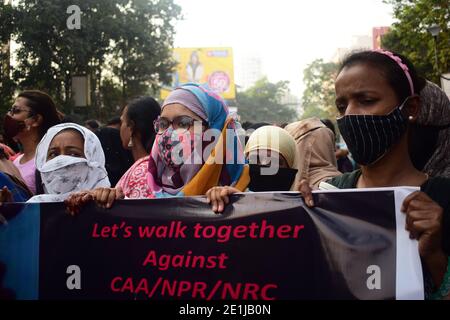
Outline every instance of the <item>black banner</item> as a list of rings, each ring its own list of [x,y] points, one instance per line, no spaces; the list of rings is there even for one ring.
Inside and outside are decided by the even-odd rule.
[[[5,205],[2,210],[9,223],[0,227],[0,262],[4,268],[1,283],[3,295],[23,299],[63,299],[192,300],[269,300],[326,299],[399,299],[399,292],[408,292],[403,298],[420,297],[423,293],[420,276],[409,270],[419,270],[417,252],[406,264],[411,266],[403,270],[398,269],[398,241],[395,190],[360,192],[326,192],[314,194],[316,206],[313,210],[306,207],[298,193],[248,193],[235,195],[223,214],[214,214],[203,197],[119,201],[109,210],[99,208],[92,202],[76,217],[69,216],[62,203],[26,204]],[[409,279],[407,291],[399,284],[399,272]],[[414,252],[412,248],[400,249]]]

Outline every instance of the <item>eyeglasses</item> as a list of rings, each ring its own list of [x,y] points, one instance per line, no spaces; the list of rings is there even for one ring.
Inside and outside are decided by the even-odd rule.
[[[13,106],[8,112],[12,115],[19,114],[22,112],[25,112],[32,113],[32,110],[23,109],[16,107]]]
[[[161,134],[165,131],[172,125],[172,128],[175,130],[179,129],[188,130],[193,126],[195,122],[200,122],[200,120],[197,120],[191,117],[183,115],[184,116],[179,116],[175,118],[171,121],[168,119],[164,117],[160,117],[156,120],[154,122],[154,127],[155,131],[159,134]],[[208,124],[205,120],[201,120],[202,125],[206,127]]]

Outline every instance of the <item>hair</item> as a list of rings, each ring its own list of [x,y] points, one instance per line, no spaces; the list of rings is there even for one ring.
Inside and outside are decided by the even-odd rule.
[[[41,139],[45,134],[49,128],[60,123],[61,119],[60,114],[52,98],[47,94],[41,91],[37,90],[27,90],[19,93],[18,97],[21,97],[27,99],[26,105],[31,108],[33,116],[38,115],[42,115],[43,121],[39,129],[39,135]]]
[[[403,70],[393,59],[382,53],[375,51],[358,51],[351,53],[345,58],[340,67],[338,74],[345,68],[348,68],[357,64],[365,64],[373,67],[380,71],[383,76],[384,76],[395,93],[399,101],[403,102],[407,97],[411,96],[411,91],[408,79]],[[414,94],[419,94],[424,87],[426,83],[425,79],[419,77],[414,66],[405,56],[393,52],[393,54],[401,59],[402,63],[408,67],[413,84],[414,90]]]
[[[255,123],[249,126],[248,129],[252,129],[255,130],[261,127],[266,126],[270,126],[273,124],[266,122],[257,122],[259,123]]]
[[[336,132],[335,127],[332,121],[328,119],[321,119],[321,121],[326,127],[332,131],[335,136],[336,136]]]
[[[151,97],[143,96],[145,97],[139,97],[132,100],[127,104],[127,111],[126,113],[127,125],[131,126],[131,122],[133,122],[133,134],[138,132],[141,136],[141,142],[144,147],[147,151],[150,151],[154,141],[156,134],[153,123],[157,119],[161,112],[161,108],[159,104],[156,100]]]
[[[246,121],[242,123],[242,128],[245,130],[247,130],[249,127],[253,125],[253,123],[248,121]]]
[[[119,116],[115,116],[115,117],[110,118],[107,123],[108,127],[110,125],[120,125],[121,123],[120,117]]]
[[[100,126],[99,122],[97,120],[91,119],[92,120],[88,120],[85,122],[85,126],[89,126],[91,128],[95,130],[97,130]]]

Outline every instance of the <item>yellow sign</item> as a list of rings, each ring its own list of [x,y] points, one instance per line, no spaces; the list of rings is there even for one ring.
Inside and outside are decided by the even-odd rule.
[[[173,76],[172,88],[165,88],[161,90],[161,98],[165,99],[172,89],[182,84],[190,82],[199,83],[206,83],[217,93],[225,99],[235,99],[234,67],[233,62],[233,54],[231,48],[174,48],[174,58],[178,63]]]

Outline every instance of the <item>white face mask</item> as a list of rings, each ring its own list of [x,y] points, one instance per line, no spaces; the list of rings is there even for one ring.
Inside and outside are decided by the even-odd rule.
[[[51,160],[47,161],[40,170],[45,193],[50,194],[63,194],[76,191],[80,191],[82,187],[88,179],[89,171],[89,167],[86,158],[79,158],[70,156],[60,155]]]

